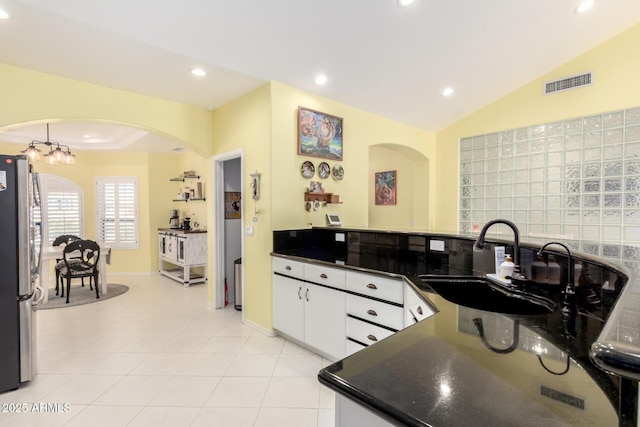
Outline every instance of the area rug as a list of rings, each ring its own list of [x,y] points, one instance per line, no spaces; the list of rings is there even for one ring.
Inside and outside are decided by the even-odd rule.
[[[107,287],[108,291],[106,295],[101,294],[99,299],[96,298],[95,290],[90,290],[87,284],[83,287],[81,285],[71,286],[71,293],[69,304],[66,303],[66,288],[65,291],[65,297],[63,298],[55,294],[55,289],[49,289],[49,297],[47,303],[36,306],[36,310],[42,310],[60,308],[70,307],[104,301],[126,293],[129,289],[129,286],[118,284],[108,284]]]

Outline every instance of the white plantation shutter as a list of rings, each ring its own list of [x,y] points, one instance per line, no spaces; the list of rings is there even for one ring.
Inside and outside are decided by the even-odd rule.
[[[113,248],[138,249],[138,192],[137,177],[96,177],[96,202],[97,216],[96,221],[98,242],[107,244]]]
[[[83,237],[83,194],[81,189],[73,182],[58,176],[47,174],[40,174],[41,193],[41,198],[42,202],[39,211],[36,207],[34,214],[35,219],[41,218],[43,222],[43,228],[42,239],[50,245],[57,236],[64,234],[70,234]]]

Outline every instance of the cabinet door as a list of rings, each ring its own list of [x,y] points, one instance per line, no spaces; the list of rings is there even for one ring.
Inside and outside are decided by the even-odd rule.
[[[303,298],[305,290],[304,282],[290,278],[277,275],[273,275],[273,290],[272,294],[273,300],[273,327],[287,335],[304,343],[304,313],[305,307]]]
[[[185,261],[185,248],[187,240],[183,237],[178,237],[177,240],[177,260],[184,263]]]
[[[172,262],[177,261],[177,237],[174,235],[167,235],[165,243],[165,253],[164,255],[166,259]]]
[[[345,342],[346,334],[346,293],[339,291],[307,283],[305,293],[305,321],[304,326],[306,343],[311,346],[337,359],[345,358],[346,352],[346,346]]]
[[[197,234],[191,234],[184,237],[184,249],[183,262],[187,265],[193,265],[206,264],[207,260],[207,234],[201,233]]]
[[[167,238],[166,234],[160,232],[159,237],[159,252],[160,256],[165,256],[166,254],[166,250]]]

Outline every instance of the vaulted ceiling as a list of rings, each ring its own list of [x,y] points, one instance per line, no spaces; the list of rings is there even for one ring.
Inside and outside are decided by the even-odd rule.
[[[586,14],[574,14],[579,0],[543,0],[529,1],[497,0],[419,0],[401,9],[395,0],[112,0],[106,1],[70,0],[0,0],[0,6],[11,18],[0,21],[0,62],[110,87],[213,109],[272,79],[424,130],[437,131],[477,110],[630,27],[640,22],[640,0],[598,0]],[[198,78],[189,73],[195,66],[204,69],[208,75]],[[328,77],[327,83],[319,87],[313,80],[321,73]],[[442,97],[444,87],[454,88],[452,96]],[[5,140],[17,137],[5,133]],[[68,138],[77,138],[85,129]]]

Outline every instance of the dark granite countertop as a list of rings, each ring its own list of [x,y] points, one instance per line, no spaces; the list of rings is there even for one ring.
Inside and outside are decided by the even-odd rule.
[[[158,228],[158,231],[166,232],[170,232],[178,234],[190,234],[207,233],[207,230],[189,230],[170,228]]]
[[[604,260],[579,254],[580,258],[591,263],[593,270],[602,269],[596,276],[601,304],[579,307],[576,323],[576,339],[563,336],[563,320],[561,312],[561,286],[544,286],[537,290],[556,303],[556,310],[550,314],[525,316],[495,313],[466,307],[445,300],[420,279],[417,275],[448,275],[482,277],[484,272],[472,270],[472,238],[466,236],[328,228],[308,230],[286,230],[274,232],[274,256],[291,257],[307,262],[343,265],[347,268],[404,276],[426,298],[440,310],[435,315],[323,369],[319,374],[320,382],[397,425],[431,426],[446,425],[566,425],[595,426],[618,425],[617,407],[627,393],[619,392],[628,381],[599,369],[590,357],[590,346],[608,331],[615,339],[621,303],[614,305],[621,287],[627,281],[626,272]],[[636,403],[629,400],[630,410],[622,408],[621,419],[636,420]],[[445,242],[445,250],[435,254],[427,248],[434,237]],[[526,261],[531,262],[535,250],[521,247]],[[333,234],[346,233],[348,242],[338,243]],[[589,288],[582,286],[582,299]],[[494,350],[513,348],[507,353]],[[512,346],[516,329],[517,344]],[[477,325],[482,325],[484,340]]]
[[[415,277],[413,281],[424,297],[429,299],[440,310],[436,314],[375,344],[323,369],[319,374],[320,382],[342,395],[346,396],[395,424],[417,426],[473,425],[490,426],[504,425],[515,426],[589,425],[598,426],[617,425],[618,384],[616,377],[607,374],[590,362],[588,354],[589,345],[601,329],[601,321],[585,316],[576,323],[580,339],[562,338],[562,316],[557,312],[547,315],[506,315],[468,308],[448,302]],[[483,342],[476,324],[480,321],[487,345]],[[505,355],[499,352],[510,347],[514,350]]]

